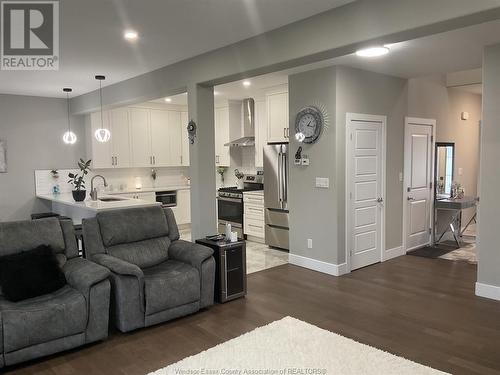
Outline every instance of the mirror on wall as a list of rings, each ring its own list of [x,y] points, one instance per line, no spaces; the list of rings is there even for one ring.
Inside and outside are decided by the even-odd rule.
[[[436,143],[436,156],[435,177],[436,199],[445,199],[451,197],[451,187],[454,177],[454,169],[455,143]]]

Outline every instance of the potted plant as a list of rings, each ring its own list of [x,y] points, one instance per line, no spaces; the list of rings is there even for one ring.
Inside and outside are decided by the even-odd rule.
[[[81,173],[79,174],[69,173],[67,177],[71,178],[67,181],[75,187],[72,191],[73,198],[76,202],[80,202],[85,200],[86,196],[85,183],[84,178],[88,173],[90,169],[91,160],[85,161],[81,158],[78,163],[79,168]]]

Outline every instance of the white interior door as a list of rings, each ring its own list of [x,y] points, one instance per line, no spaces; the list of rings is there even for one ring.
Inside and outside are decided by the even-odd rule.
[[[346,175],[348,200],[349,204],[346,206],[347,220],[347,244],[351,270],[359,268],[382,261],[384,214],[384,191],[385,157],[384,153],[385,143],[385,117],[367,115],[347,114],[347,144]]]
[[[432,184],[433,168],[433,141],[435,125],[435,120],[430,119],[410,118],[406,118],[405,125],[405,195],[405,216],[404,214],[405,245],[406,251],[430,245],[432,233],[431,229],[433,190]]]

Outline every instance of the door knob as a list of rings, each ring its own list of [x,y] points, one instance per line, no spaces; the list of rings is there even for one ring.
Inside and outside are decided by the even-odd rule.
[[[383,198],[379,197],[378,199],[377,197],[377,202],[380,203],[384,202],[383,201]]]
[[[413,201],[415,199],[412,197],[407,197],[408,202],[409,201]]]

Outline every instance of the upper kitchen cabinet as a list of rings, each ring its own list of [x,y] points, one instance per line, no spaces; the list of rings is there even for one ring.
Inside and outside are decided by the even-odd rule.
[[[131,135],[131,147],[132,167],[149,167],[153,165],[153,161],[151,149],[150,115],[150,110],[143,108],[130,108],[129,112]]]
[[[263,148],[267,141],[267,120],[266,99],[256,99],[255,102],[255,166],[258,168],[263,168]]]
[[[189,122],[188,112],[184,111],[182,112],[181,113],[181,130],[182,140],[181,145],[182,149],[181,160],[181,165],[184,166],[189,166],[190,164],[189,153],[189,139],[188,135],[187,126]]]
[[[129,167],[131,159],[130,154],[130,127],[127,108],[120,108],[109,111],[103,111],[101,124],[101,112],[92,113],[90,117],[91,139],[91,156],[93,168],[112,168]],[[94,135],[95,131],[100,128],[104,128],[109,130],[111,134],[110,140],[104,143],[98,142]]]
[[[221,108],[215,108],[215,158],[216,166],[230,166],[230,156],[229,147],[224,145],[230,141],[229,136],[229,107],[223,107]]]
[[[275,92],[266,94],[267,102],[267,123],[268,127],[267,134],[267,142],[289,142],[289,132],[288,91],[284,91],[282,92]]]

